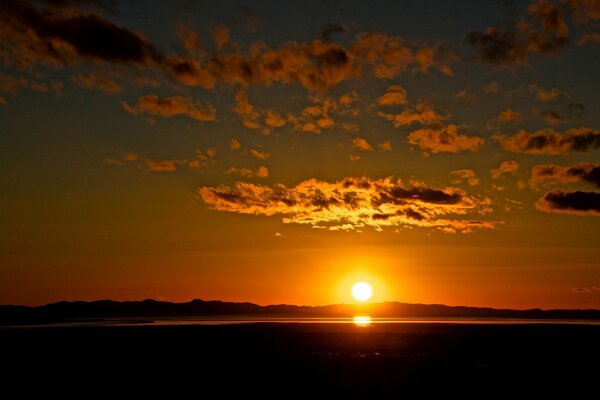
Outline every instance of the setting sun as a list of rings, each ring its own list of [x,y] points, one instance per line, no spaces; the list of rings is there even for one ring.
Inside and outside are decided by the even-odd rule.
[[[358,282],[353,285],[352,290],[352,296],[358,301],[365,301],[370,299],[372,295],[372,289],[371,285],[365,282]]]

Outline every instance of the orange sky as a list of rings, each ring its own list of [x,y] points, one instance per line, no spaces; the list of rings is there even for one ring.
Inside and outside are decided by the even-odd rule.
[[[506,6],[499,3],[373,2],[312,3],[310,7],[292,2],[205,4],[104,2],[7,2],[0,5],[0,226],[0,304],[42,304],[60,300],[129,299],[150,298],[185,302],[193,298],[310,305],[351,302],[350,288],[358,279],[370,282],[375,290],[373,300],[521,308],[600,308],[600,141],[598,103],[598,9],[594,2],[534,0]]]

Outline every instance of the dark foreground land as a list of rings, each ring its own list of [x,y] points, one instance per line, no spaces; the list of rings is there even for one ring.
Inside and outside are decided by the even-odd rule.
[[[358,327],[348,324],[249,324],[210,326],[128,326],[9,328],[0,329],[0,350],[4,392],[13,387],[18,390],[16,398],[29,398],[29,393],[58,394],[60,398],[71,397],[87,398],[99,395],[112,398],[139,397],[150,394],[169,398],[250,398],[250,393],[263,397],[289,398],[363,398],[544,398],[548,396],[596,398],[600,395],[600,326],[572,325],[498,325],[386,324]]]

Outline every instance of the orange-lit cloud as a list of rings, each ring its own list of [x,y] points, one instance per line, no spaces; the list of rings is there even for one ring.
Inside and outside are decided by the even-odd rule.
[[[123,164],[131,162],[136,161],[139,159],[139,155],[137,153],[133,152],[129,152],[122,154],[121,158],[116,158],[108,157],[103,159],[103,163],[109,165],[123,165]]]
[[[235,151],[240,149],[241,147],[241,145],[238,139],[234,138],[231,138],[229,146],[231,150]]]
[[[501,89],[501,85],[496,81],[492,81],[492,82],[485,86],[484,89],[485,93],[494,94],[498,94]]]
[[[0,92],[2,92],[12,96],[16,95],[21,89],[26,89],[38,92],[46,92],[51,90],[54,91],[57,96],[61,95],[64,86],[62,82],[56,81],[45,82],[27,79],[21,76],[15,76],[0,74]]]
[[[460,184],[466,181],[470,186],[474,186],[479,185],[480,181],[476,174],[474,170],[468,169],[462,169],[456,170],[450,172],[454,178],[452,181],[453,184]]]
[[[144,115],[167,117],[171,117],[180,115],[184,115],[199,121],[212,121],[216,120],[216,110],[212,105],[194,102],[191,98],[179,96],[160,98],[157,95],[151,94],[140,97],[137,104],[132,106],[127,103],[123,102],[122,107],[128,112],[134,115]]]
[[[384,227],[408,227],[415,226],[435,228],[448,232],[469,232],[476,228],[494,228],[495,223],[466,217],[471,214],[481,215],[490,212],[491,201],[486,198],[470,195],[458,188],[441,188],[429,187],[419,182],[413,182],[411,186],[406,186],[400,181],[392,178],[374,179],[364,178],[346,178],[333,183],[312,179],[304,181],[293,187],[287,187],[283,185],[265,186],[242,182],[238,182],[233,186],[201,187],[198,192],[203,201],[218,211],[271,216],[282,215],[284,223],[308,224],[313,226],[326,227],[331,230],[359,230],[366,226],[380,230]]]
[[[455,96],[454,96],[456,100],[462,101],[468,103],[474,103],[477,97],[475,94],[467,90],[462,90],[458,92],[457,92]]]
[[[503,123],[510,122],[519,122],[523,119],[520,113],[515,111],[511,109],[506,109],[504,110],[498,114],[497,119],[500,122],[505,122]]]
[[[551,164],[547,165],[534,165],[531,171],[530,186],[536,187],[548,181],[562,183],[571,183],[583,181],[590,183],[600,188],[600,165],[593,163],[580,163],[573,166],[563,166]]]
[[[379,151],[385,151],[387,152],[392,151],[392,146],[391,141],[386,141],[384,142],[380,143],[376,146],[381,150]]]
[[[519,168],[519,164],[515,161],[514,160],[510,160],[508,161],[503,161],[499,167],[499,168],[491,170],[491,175],[493,179],[499,179],[502,175],[506,174],[515,175]]]
[[[205,151],[199,150],[196,151],[196,157],[192,160],[188,162],[188,167],[192,170],[204,170],[209,167],[215,162],[214,159],[216,155],[216,150],[213,146]]]
[[[548,103],[546,102],[551,102],[559,100],[563,94],[561,91],[554,87],[549,89],[546,89],[533,84],[528,87],[530,91],[536,94],[536,99],[541,102]]]
[[[253,169],[242,167],[243,168],[231,167],[225,172],[228,174],[233,174],[248,178],[252,178],[256,177],[261,178],[267,178],[269,175],[269,169],[265,166],[260,166],[255,170],[251,170]]]
[[[469,151],[474,152],[480,149],[485,141],[482,137],[476,136],[469,136],[458,132],[458,127],[452,123],[446,126],[419,129],[410,133],[408,137],[408,144],[417,145],[426,152],[433,153],[447,152],[456,153],[463,151]]]
[[[425,103],[419,103],[413,108],[409,107],[397,114],[394,114],[379,112],[378,115],[392,122],[395,127],[409,126],[415,123],[418,123],[422,125],[430,125],[439,123],[446,118],[442,116],[434,111],[430,106]]]
[[[517,153],[546,154],[567,154],[573,152],[587,152],[587,151],[600,148],[600,133],[589,128],[583,127],[570,129],[562,134],[552,129],[543,129],[531,133],[524,130],[512,136],[500,135],[494,135],[493,138],[498,141],[505,150]]]
[[[90,73],[92,74],[80,74],[72,76],[72,81],[77,85],[84,88],[91,89],[95,89],[100,91],[106,94],[118,94],[122,92],[123,86],[114,79],[108,75],[96,74]]]
[[[146,169],[150,171],[157,172],[172,172],[176,170],[176,165],[174,161],[170,160],[146,160],[145,165]]]
[[[385,94],[377,99],[376,102],[379,106],[384,106],[403,105],[407,103],[407,94],[406,90],[402,87],[398,85],[391,85]]]
[[[260,160],[267,160],[270,156],[270,154],[266,152],[257,150],[258,149],[251,149],[250,152],[252,156]]]
[[[357,137],[352,140],[352,146],[357,149],[363,151],[373,151],[373,147],[368,143],[366,139],[359,137]]]
[[[536,208],[543,211],[549,212],[573,214],[579,215],[600,216],[600,193],[594,192],[587,192],[579,191],[569,192],[559,189],[554,189],[546,194],[536,202]]]

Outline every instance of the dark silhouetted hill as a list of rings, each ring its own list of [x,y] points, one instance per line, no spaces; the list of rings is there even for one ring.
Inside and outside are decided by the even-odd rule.
[[[273,305],[263,306],[247,302],[243,303],[216,301],[206,301],[197,299],[184,303],[175,303],[150,299],[141,301],[120,301],[104,300],[87,302],[83,301],[63,301],[35,307],[7,305],[0,306],[0,324],[31,324],[95,320],[107,318],[145,318],[211,316],[257,316],[268,317],[272,316],[307,317],[349,317],[361,312],[377,317],[472,318],[590,320],[600,320],[600,310],[564,309],[543,310],[539,309],[519,310],[457,306],[414,304],[391,302],[362,305],[343,304],[320,306]]]

